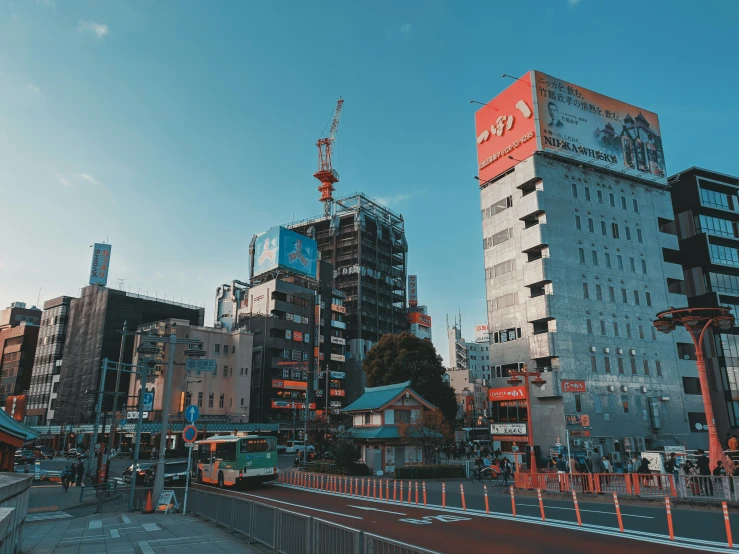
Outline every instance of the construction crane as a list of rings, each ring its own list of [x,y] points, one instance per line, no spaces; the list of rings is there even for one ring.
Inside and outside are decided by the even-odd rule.
[[[334,184],[339,181],[339,177],[338,173],[332,166],[332,157],[333,145],[337,133],[344,100],[340,97],[337,102],[332,121],[328,137],[319,139],[316,144],[318,148],[318,171],[313,175],[321,183],[318,189],[321,193],[320,201],[324,203],[324,216],[330,216],[332,208]]]

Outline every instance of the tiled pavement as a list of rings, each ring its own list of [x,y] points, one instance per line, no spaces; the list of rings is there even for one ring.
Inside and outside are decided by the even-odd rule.
[[[196,553],[211,554],[233,553],[262,554],[267,551],[255,545],[249,545],[239,537],[193,517],[176,514],[158,514],[144,515],[137,513],[121,514],[98,514],[82,518],[27,522],[24,527],[23,552],[34,554],[188,554]]]

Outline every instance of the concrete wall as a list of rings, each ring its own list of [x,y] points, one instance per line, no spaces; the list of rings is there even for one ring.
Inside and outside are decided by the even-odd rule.
[[[22,544],[23,530],[26,516],[31,483],[34,476],[0,473],[0,554],[14,554],[23,552]]]

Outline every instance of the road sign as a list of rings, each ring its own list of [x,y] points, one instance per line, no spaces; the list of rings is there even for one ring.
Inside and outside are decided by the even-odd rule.
[[[196,371],[215,372],[217,368],[217,361],[213,359],[192,359],[188,358],[185,362],[185,369],[188,371]]]
[[[94,447],[94,448],[96,452],[100,450],[101,446],[101,444],[100,443],[96,443]]]
[[[154,394],[153,392],[144,392],[143,395],[143,411],[145,412],[153,410]]]
[[[196,427],[192,425],[188,425],[183,429],[182,434],[183,439],[187,443],[191,443],[195,441],[197,437],[198,432]]]
[[[119,421],[118,426],[121,427],[125,426],[127,424],[127,420],[125,419],[123,419]]]
[[[195,405],[190,404],[185,410],[185,417],[188,422],[193,423],[199,418],[199,408]]]
[[[187,448],[196,448],[197,446],[196,444],[192,443],[186,443],[184,446]]]

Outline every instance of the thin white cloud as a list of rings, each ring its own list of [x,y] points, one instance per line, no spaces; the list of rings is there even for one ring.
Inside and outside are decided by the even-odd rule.
[[[94,21],[86,20],[80,20],[78,23],[78,32],[84,33],[87,32],[93,33],[98,39],[101,39],[109,33],[109,26],[105,24],[98,23]]]
[[[401,34],[405,35],[406,37],[410,35],[411,32],[413,27],[412,23],[406,23],[402,25],[401,24],[400,30]]]
[[[379,203],[388,207],[401,203],[411,198],[411,194],[397,194],[397,195],[386,197],[378,197],[377,199]]]
[[[70,185],[70,181],[63,174],[59,173],[56,176],[58,181],[64,186],[67,187],[71,186]]]
[[[408,38],[411,33],[413,29],[413,23],[406,23],[396,28],[387,28],[385,35],[385,39],[388,41],[392,40],[398,35],[404,38]]]
[[[42,92],[40,88],[32,84],[29,84],[27,88],[28,88],[28,90],[34,93],[39,94]]]
[[[578,5],[581,1],[582,0],[568,0],[568,3],[570,7],[574,7]]]
[[[94,185],[100,185],[100,182],[90,175],[88,174],[83,174],[79,173],[81,174],[75,174],[75,177],[82,180]]]
[[[36,0],[37,5],[40,5],[44,7],[49,8],[53,11],[56,7],[56,4],[54,0]]]

